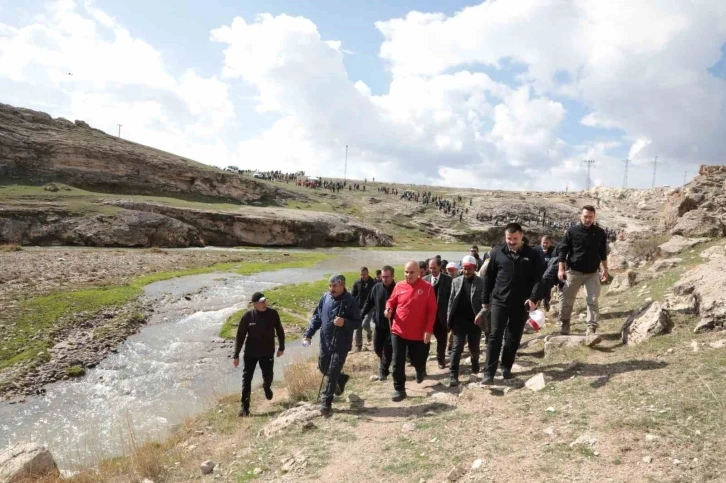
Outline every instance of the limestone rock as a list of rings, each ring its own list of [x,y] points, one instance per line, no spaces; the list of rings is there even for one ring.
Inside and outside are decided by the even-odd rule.
[[[210,474],[212,473],[215,466],[216,466],[214,462],[210,460],[208,460],[203,462],[200,466],[201,473],[204,475]]]
[[[726,258],[726,245],[717,245],[708,248],[701,252],[700,257],[707,259],[720,258]]]
[[[626,291],[632,287],[637,284],[637,273],[634,271],[629,269],[624,272],[617,274],[613,279],[610,285],[607,293],[608,295],[621,293]]]
[[[543,373],[539,373],[529,379],[525,383],[525,387],[535,392],[537,392],[545,388],[546,386],[545,378]]]
[[[667,255],[676,254],[687,248],[690,248],[698,244],[709,241],[709,238],[685,238],[679,235],[673,235],[670,240],[659,246],[661,252]]]
[[[573,335],[567,336],[556,335],[546,336],[544,346],[545,357],[550,357],[560,350],[586,346],[586,336],[577,336]]]
[[[700,209],[689,211],[684,214],[670,231],[671,235],[679,235],[687,237],[718,237],[726,235],[726,227],[720,219]]]
[[[629,317],[621,330],[622,339],[625,344],[636,345],[641,343],[655,336],[670,333],[674,325],[667,311],[657,302],[651,302],[643,306],[640,310]]]
[[[321,417],[319,408],[315,405],[311,403],[303,403],[281,413],[275,418],[264,425],[260,431],[260,433],[268,438],[284,430],[293,426],[302,424],[313,419]]]
[[[692,300],[692,311],[698,315],[700,319],[696,328],[698,332],[724,326],[726,322],[726,293],[724,289],[726,285],[726,271],[723,266],[722,260],[715,258],[706,263],[699,265],[684,273],[679,281],[672,287],[673,295],[668,297],[679,301]]]
[[[56,464],[50,452],[43,446],[37,443],[19,443],[10,446],[0,451],[0,483],[13,483],[17,481],[27,481],[58,472]]]
[[[656,260],[651,267],[650,270],[654,272],[657,272],[675,267],[678,263],[682,262],[682,258],[669,258],[665,259]]]
[[[691,197],[678,192],[671,196],[667,202],[661,222],[661,228],[667,230],[675,226],[681,217],[690,211],[698,208],[697,202]]]
[[[462,478],[467,473],[469,469],[468,465],[463,462],[453,468],[450,471],[447,476],[447,480],[451,482],[455,482]]]

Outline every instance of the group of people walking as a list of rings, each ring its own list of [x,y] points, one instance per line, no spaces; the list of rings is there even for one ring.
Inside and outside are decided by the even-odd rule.
[[[363,331],[379,359],[377,380],[385,381],[392,375],[393,389],[392,401],[399,402],[406,398],[406,366],[409,362],[415,370],[415,380],[420,384],[427,376],[426,365],[431,349],[431,339],[436,338],[435,353],[439,369],[446,369],[448,354],[449,385],[458,386],[464,347],[468,345],[471,361],[471,373],[481,373],[482,384],[492,384],[499,366],[503,380],[513,379],[512,369],[529,314],[541,305],[548,311],[550,290],[556,285],[561,286],[560,333],[570,335],[570,319],[575,298],[580,288],[585,286],[587,307],[587,339],[589,346],[600,342],[597,333],[599,315],[598,302],[601,282],[608,278],[606,232],[595,223],[595,208],[589,205],[582,208],[579,223],[569,228],[560,242],[553,248],[550,237],[544,237],[536,248],[526,242],[521,224],[511,222],[506,226],[504,240],[482,258],[476,246],[461,261],[461,267],[446,263],[438,256],[429,260],[427,265],[412,260],[404,265],[403,281],[396,282],[394,266],[384,265],[373,279],[365,266],[360,270],[360,277],[349,292],[343,275],[333,275],[329,280],[329,290],[321,297],[302,341],[307,346],[315,334],[320,331],[318,368],[327,381],[320,391],[320,412],[326,416],[331,414],[334,397],[343,394],[349,376],[342,371],[349,352],[363,347]],[[277,357],[284,352],[284,333],[277,312],[267,307],[264,295],[257,292],[253,297],[254,307],[243,316],[239,324],[233,362],[237,367],[242,346],[246,340],[240,416],[248,415],[250,387],[254,367],[259,363],[262,371],[265,395],[271,397],[272,368],[275,354],[274,337],[278,338]],[[485,342],[483,368],[481,361],[481,339]]]

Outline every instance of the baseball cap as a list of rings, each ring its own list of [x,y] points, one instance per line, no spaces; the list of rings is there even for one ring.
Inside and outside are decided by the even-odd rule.
[[[256,292],[252,295],[251,300],[254,303],[261,302],[266,300],[266,298],[262,292]]]
[[[464,256],[462,260],[462,267],[469,265],[476,267],[477,263],[476,259],[472,256]]]

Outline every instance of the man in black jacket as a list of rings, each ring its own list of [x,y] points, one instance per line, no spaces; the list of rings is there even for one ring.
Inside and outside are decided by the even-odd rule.
[[[554,256],[555,248],[549,235],[544,235],[541,239],[540,245],[535,248],[540,256],[544,265],[545,269],[550,265],[550,261]],[[549,290],[544,290],[542,294],[543,304],[544,311],[549,311],[551,295],[551,284]]]
[[[364,319],[371,312],[375,329],[373,341],[374,345],[374,350],[379,359],[378,381],[385,381],[390,373],[390,367],[392,359],[392,346],[389,320],[384,315],[386,303],[392,292],[396,283],[394,279],[394,268],[387,265],[381,269],[381,276],[382,282],[375,285],[372,290],[363,308],[360,319]]]
[[[252,296],[253,309],[247,311],[242,317],[238,325],[233,362],[234,368],[239,366],[239,357],[243,344],[245,348],[244,354],[243,379],[241,402],[241,408],[238,413],[240,417],[249,416],[251,389],[251,383],[258,362],[262,373],[264,393],[267,399],[271,400],[273,396],[271,386],[273,379],[273,375],[275,347],[275,334],[277,335],[278,343],[277,357],[283,356],[285,348],[285,335],[278,312],[273,309],[267,307],[267,300],[262,292],[255,292]]]
[[[448,333],[447,320],[447,311],[452,284],[452,278],[442,272],[442,263],[440,258],[434,257],[429,262],[429,266],[430,274],[422,278],[433,286],[436,295],[437,305],[437,314],[434,326],[434,336],[436,337],[437,351],[437,359],[440,370],[445,368],[445,358]],[[430,351],[430,343],[427,352],[427,359]]]
[[[558,247],[559,262],[558,277],[565,284],[560,303],[560,320],[561,334],[566,335],[570,334],[570,319],[576,295],[581,287],[585,286],[587,310],[587,337],[586,344],[591,347],[600,342],[600,338],[596,335],[599,319],[598,299],[601,288],[601,282],[606,281],[608,276],[607,257],[607,236],[604,230],[595,224],[596,213],[594,206],[583,206],[580,217],[581,222],[568,229],[562,242]],[[598,271],[602,264],[602,272]]]
[[[540,298],[539,293],[543,267],[539,256],[533,248],[522,244],[523,230],[519,223],[510,223],[505,228],[505,244],[496,248],[493,252],[484,277],[484,308],[491,308],[491,333],[487,343],[487,352],[485,372],[481,382],[485,384],[492,384],[499,362],[499,356],[501,351],[502,375],[505,380],[513,377],[511,371],[528,316],[528,311],[534,311]],[[506,339],[503,352],[502,345],[506,328]]]
[[[369,296],[373,287],[377,282],[369,276],[369,272],[367,267],[362,267],[360,271],[360,279],[354,283],[351,294],[357,301],[359,307],[363,307]],[[356,353],[362,351],[363,341],[362,334],[364,330],[366,333],[367,342],[370,343],[372,339],[371,322],[371,314],[363,320],[361,328],[357,329],[354,334],[354,340]]]

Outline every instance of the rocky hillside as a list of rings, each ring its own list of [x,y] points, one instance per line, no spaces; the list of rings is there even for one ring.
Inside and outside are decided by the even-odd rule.
[[[709,237],[726,235],[726,228],[724,224],[726,220],[726,165],[720,165],[710,166],[702,165],[697,176],[691,182],[679,189],[674,190],[669,196],[660,225],[661,230],[670,230],[672,235],[695,236],[704,236]]]
[[[32,184],[55,181],[92,191],[102,192],[167,196],[189,199],[219,198],[244,203],[257,202],[273,202],[278,198],[285,198],[291,195],[272,186],[168,153],[109,135],[79,120],[72,122],[63,118],[54,119],[46,113],[0,104],[0,179],[13,179]]]

